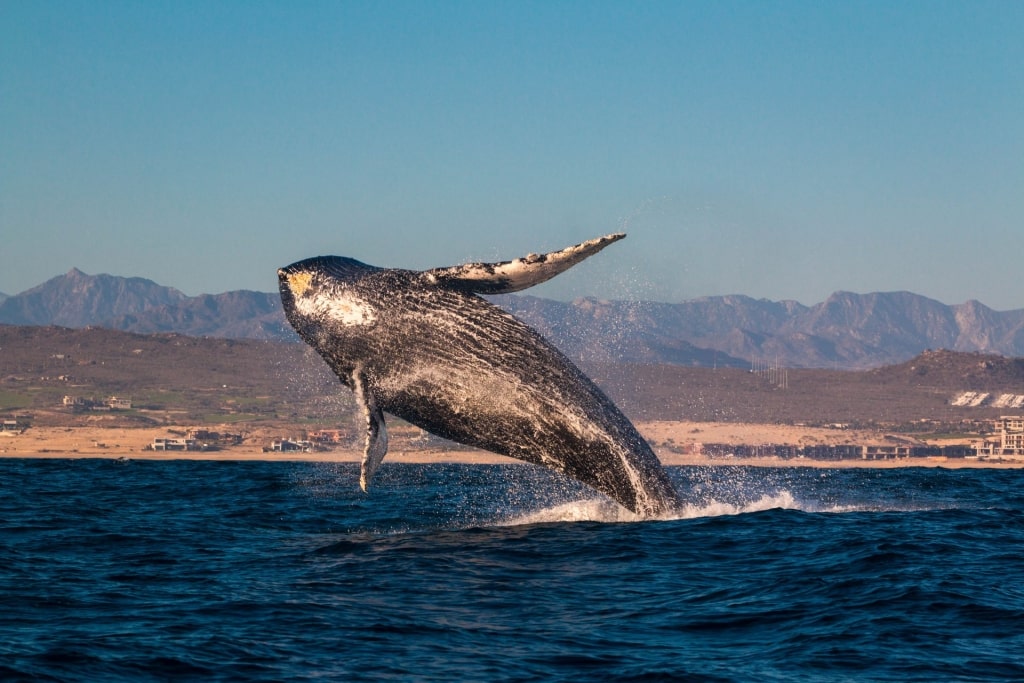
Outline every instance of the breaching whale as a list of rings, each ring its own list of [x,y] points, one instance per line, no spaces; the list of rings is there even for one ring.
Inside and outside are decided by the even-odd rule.
[[[443,438],[555,469],[599,491],[635,513],[646,516],[662,514],[678,505],[676,494],[657,457],[632,424],[583,372],[531,327],[478,295],[516,292],[545,281],[626,236],[621,233],[592,240],[555,252],[496,263],[476,263],[418,271],[374,267],[346,257],[322,256],[300,261],[278,270],[280,293],[286,317],[304,341],[312,346],[356,397],[366,417],[366,439],[359,484],[365,491],[388,448],[384,411]]]

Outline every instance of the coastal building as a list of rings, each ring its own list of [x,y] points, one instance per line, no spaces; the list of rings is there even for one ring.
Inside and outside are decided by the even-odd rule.
[[[107,400],[106,405],[112,410],[132,410],[132,400],[129,398],[125,398],[116,396],[112,396]]]
[[[1024,451],[1024,416],[1003,416],[996,423],[999,432],[1002,449],[1012,449],[1018,451]]]
[[[21,432],[28,428],[30,425],[30,415],[18,415],[13,417],[5,417],[0,424],[0,431]]]
[[[322,429],[309,433],[309,440],[315,443],[322,444],[340,444],[346,442],[349,438],[349,434],[347,430],[343,429]]]
[[[83,410],[101,411],[118,410],[132,410],[132,399],[123,397],[113,396],[101,401],[97,401],[94,399],[89,399],[79,396],[65,395],[62,400],[63,407],[68,408],[74,411]]]
[[[313,444],[310,440],[294,439],[273,440],[269,449],[265,448],[265,451],[276,452],[313,452]]]
[[[994,421],[993,434],[985,439],[975,442],[975,453],[979,458],[997,457],[1024,458],[1024,416],[1003,416]]]
[[[153,451],[185,451],[200,450],[199,445],[194,439],[180,438],[155,438],[150,446]]]
[[[719,443],[690,443],[681,448],[670,449],[680,453],[700,454],[710,458],[747,458],[774,457],[784,459],[803,459],[833,461],[850,460],[889,460],[919,458],[963,458],[974,454],[974,450],[969,446],[958,445],[950,446],[939,446],[927,445],[916,442],[904,442],[879,445],[841,444],[797,445],[762,444],[756,445],[743,445]]]

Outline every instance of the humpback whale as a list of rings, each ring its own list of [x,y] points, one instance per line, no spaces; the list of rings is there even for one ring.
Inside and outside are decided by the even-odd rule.
[[[348,389],[353,391],[366,419],[366,437],[359,484],[365,492],[388,449],[385,411],[437,436],[554,469],[599,491],[640,516],[656,516],[679,506],[676,494],[657,457],[632,424],[609,399],[577,366],[532,328],[479,295],[516,292],[546,281],[625,236],[620,233],[594,239],[559,251],[495,263],[473,263],[420,271],[375,267],[347,257],[321,256],[302,260],[278,270],[280,294],[286,317],[302,339],[316,350]]]

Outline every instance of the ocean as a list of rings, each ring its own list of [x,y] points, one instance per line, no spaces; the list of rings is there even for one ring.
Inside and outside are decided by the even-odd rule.
[[[1001,681],[1024,680],[1024,471],[1002,470],[673,467],[668,471],[688,506],[672,519],[641,521],[568,480],[530,465],[384,464],[369,495],[358,490],[358,465],[329,463],[0,459],[0,680],[9,681],[405,681]]]

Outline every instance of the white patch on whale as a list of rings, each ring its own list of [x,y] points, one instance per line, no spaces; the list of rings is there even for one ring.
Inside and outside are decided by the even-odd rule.
[[[348,292],[326,293],[321,291],[296,297],[295,302],[296,309],[303,314],[314,318],[335,320],[345,326],[366,325],[371,324],[377,319],[372,307],[360,298]]]

